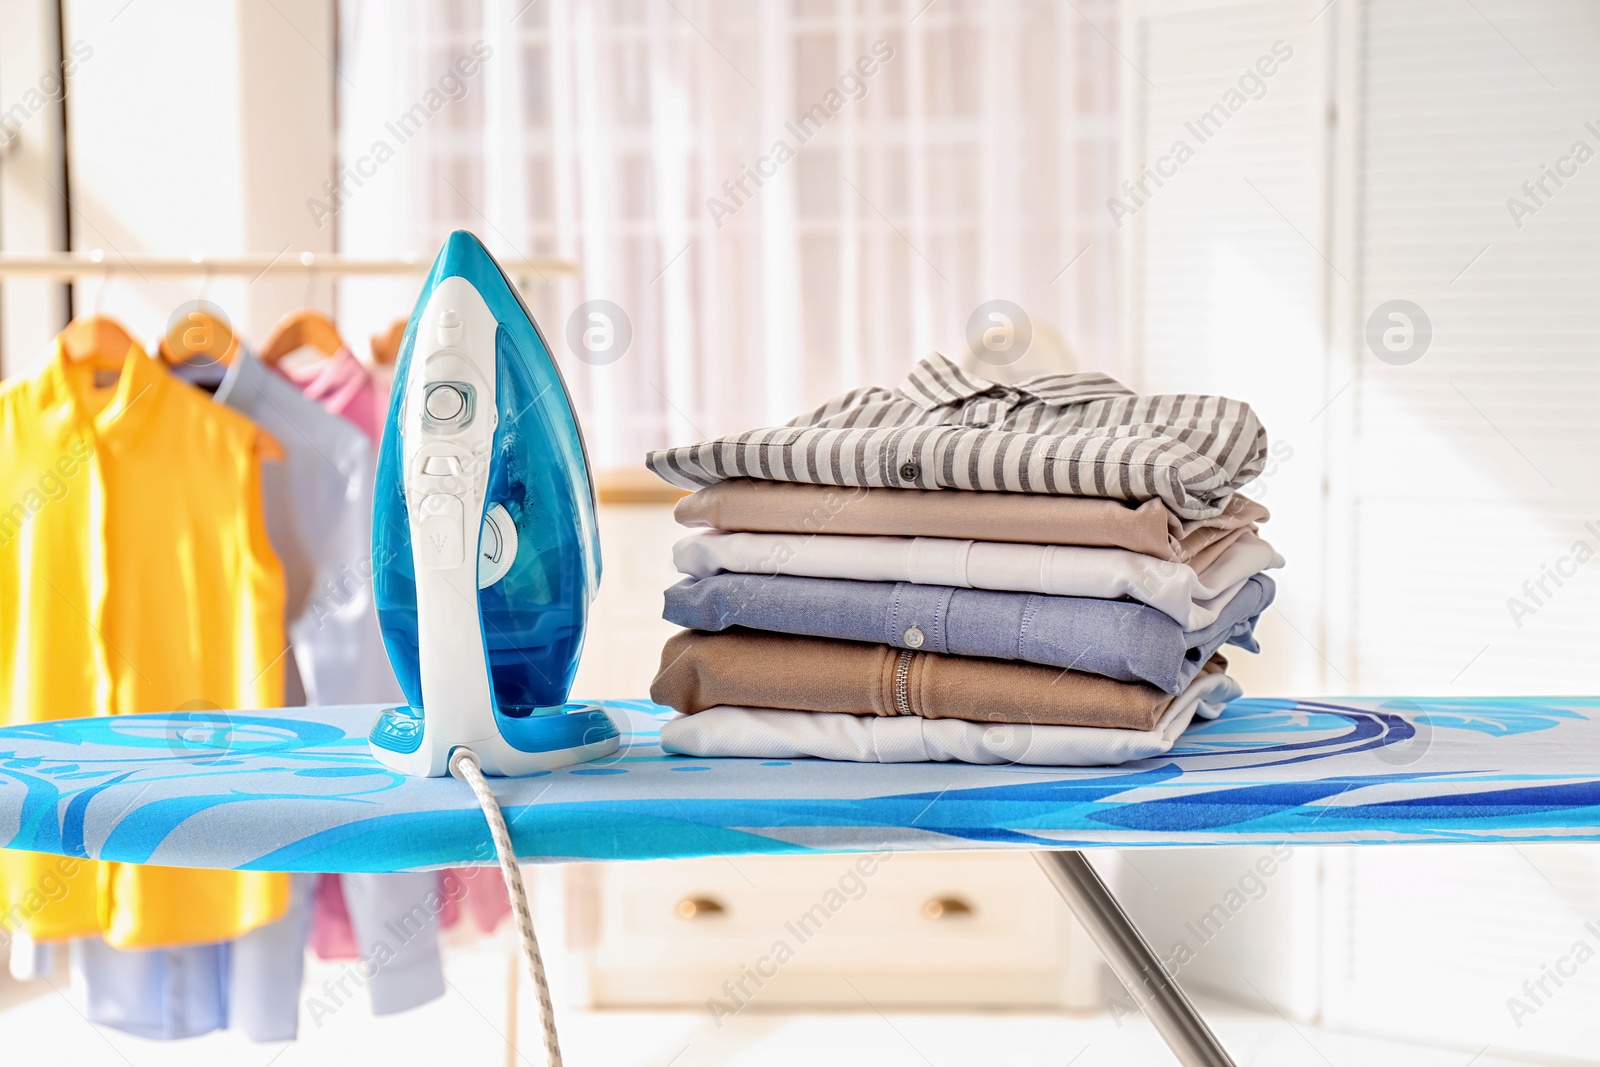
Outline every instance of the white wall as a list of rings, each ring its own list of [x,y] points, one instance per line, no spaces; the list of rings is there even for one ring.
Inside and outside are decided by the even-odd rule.
[[[73,79],[62,76],[55,7],[35,0],[0,0],[0,121],[0,250],[15,253],[56,252],[66,247],[62,99]],[[14,372],[27,362],[41,342],[66,323],[67,293],[61,282],[18,278],[0,281],[0,378]]]
[[[157,4],[126,4],[121,0],[65,0],[66,39],[89,41],[95,55],[80,67],[67,100],[72,243],[75,250],[104,249],[109,263],[130,252],[175,255],[334,251],[333,230],[318,229],[305,203],[334,171],[334,20],[332,0],[276,0],[268,4],[179,0]],[[76,310],[114,313],[146,341],[159,336],[171,311],[185,301],[203,297],[221,305],[247,340],[261,335],[279,315],[309,303],[332,307],[328,280],[153,279],[122,269],[104,285],[92,279],[78,285]]]

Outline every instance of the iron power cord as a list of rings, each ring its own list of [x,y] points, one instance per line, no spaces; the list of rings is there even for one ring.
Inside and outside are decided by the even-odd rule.
[[[514,913],[522,950],[534,984],[542,1027],[547,1067],[563,1067],[555,1023],[553,1005],[544,965],[536,937],[525,888],[504,815],[482,771],[479,760],[472,751],[463,747],[455,750],[449,758],[448,765],[451,775],[469,784],[479,803],[489,826]]]

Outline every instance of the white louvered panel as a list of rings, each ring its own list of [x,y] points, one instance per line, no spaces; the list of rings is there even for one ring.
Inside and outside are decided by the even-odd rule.
[[[1321,611],[1323,427],[1313,420],[1324,402],[1321,252],[1325,193],[1322,28],[1310,20],[1316,8],[1293,0],[1243,4],[1165,0],[1143,3],[1131,17],[1132,57],[1144,73],[1128,78],[1133,109],[1133,174],[1170,152],[1176,138],[1198,143],[1186,126],[1215,103],[1280,40],[1294,53],[1266,82],[1266,95],[1248,101],[1124,225],[1130,232],[1133,367],[1141,390],[1218,392],[1246,400],[1259,412],[1276,451],[1268,474],[1247,489],[1274,512],[1264,532],[1290,562],[1280,577],[1278,602],[1257,630],[1265,653],[1258,658],[1229,651],[1230,669],[1253,694],[1322,692],[1344,688],[1337,678],[1325,681],[1318,629]],[[1295,1018],[1311,1017],[1317,1005],[1315,853],[1308,853],[1273,881],[1271,893],[1223,936],[1209,942],[1184,969],[1185,982],[1250,1004],[1268,1000]],[[1130,858],[1117,884],[1164,954],[1194,937],[1183,924],[1206,912],[1247,870],[1254,857],[1231,849],[1213,854],[1143,854]]]
[[[1435,497],[1371,495],[1359,499],[1355,519],[1361,535],[1356,547],[1361,609],[1362,680],[1368,692],[1399,693],[1558,694],[1595,691],[1595,636],[1600,630],[1600,558],[1560,586],[1546,582],[1553,595],[1531,615],[1514,618],[1506,605],[1510,596],[1526,599],[1522,583],[1541,577],[1541,563],[1554,563],[1579,535],[1600,548],[1600,536],[1582,530],[1588,519],[1600,530],[1600,510],[1575,498],[1532,507],[1509,500],[1494,510],[1465,515]]]
[[[1407,1038],[1464,1050],[1462,1062],[1492,1043],[1495,1051],[1567,1056],[1593,1062],[1595,1005],[1600,1003],[1600,910],[1594,889],[1600,882],[1600,850],[1581,846],[1531,845],[1523,846],[1408,846],[1323,850],[1326,914],[1343,920],[1328,924],[1323,1023],[1331,1027]],[[1534,986],[1532,1000],[1523,982],[1536,982],[1558,966],[1572,974],[1544,982],[1545,996]]]
[[[1297,364],[1315,335],[1317,254],[1294,232],[1317,228],[1317,175],[1310,169],[1312,128],[1307,119],[1312,67],[1300,4],[1268,3],[1165,12],[1153,4],[1138,26],[1141,63],[1152,83],[1142,86],[1141,163],[1153,164],[1181,138],[1198,152],[1154,193],[1129,223],[1140,227],[1139,290],[1142,386],[1148,391],[1230,390],[1256,404],[1265,384],[1257,375],[1266,366],[1283,375],[1286,331]],[[1280,39],[1295,52],[1269,80],[1265,97],[1247,102],[1203,145],[1186,126],[1219,100]]]
[[[1353,405],[1352,557],[1348,566],[1356,682],[1365,693],[1593,693],[1600,685],[1600,560],[1581,568],[1517,626],[1506,603],[1581,540],[1600,552],[1600,437],[1594,414],[1600,410],[1600,158],[1590,162],[1518,230],[1505,201],[1580,138],[1600,153],[1600,137],[1583,126],[1600,115],[1593,55],[1600,42],[1600,8],[1574,0],[1519,4],[1486,0],[1368,0],[1359,50],[1361,87],[1355,377],[1346,399]],[[1600,911],[1600,858],[1591,846],[1329,850],[1325,859],[1324,1020],[1328,1025],[1455,1046],[1588,1058],[1593,1055],[1593,1012],[1600,993]],[[1373,308],[1394,297],[1417,302],[1433,321],[1433,345],[1415,364],[1389,366],[1364,349],[1360,329]],[[1521,983],[1543,979],[1546,966],[1571,966],[1578,943],[1597,955],[1532,1000]],[[1511,997],[1536,1011],[1515,1019]]]
[[[1337,679],[1325,683],[1317,629],[1321,613],[1321,427],[1312,420],[1324,402],[1320,240],[1323,223],[1321,47],[1311,5],[1290,0],[1243,4],[1162,1],[1142,5],[1133,21],[1133,58],[1144,73],[1128,79],[1135,104],[1133,178],[1184,140],[1197,151],[1123,226],[1130,231],[1133,362],[1142,390],[1222,393],[1248,400],[1262,417],[1276,451],[1269,475],[1247,489],[1274,511],[1265,533],[1291,563],[1282,576],[1277,606],[1261,626],[1265,656],[1229,655],[1233,670],[1249,692],[1316,692],[1343,688]],[[1189,127],[1279,43],[1293,53],[1265,80],[1265,95],[1245,102],[1203,145]]]
[[[1600,139],[1584,122],[1600,123],[1600,77],[1593,60],[1600,43],[1600,7],[1580,0],[1462,4],[1452,0],[1374,0],[1365,9],[1358,308],[1362,321],[1381,301],[1404,297],[1423,307],[1433,323],[1433,345],[1417,363],[1394,367],[1358,350],[1352,400],[1356,405],[1354,640],[1357,682],[1362,692],[1593,692],[1600,686],[1600,560],[1583,567],[1518,628],[1506,602],[1535,580],[1581,539],[1600,553],[1600,538],[1584,524],[1600,521],[1600,419],[1600,157],[1590,161],[1518,229],[1505,202],[1580,139],[1600,154]]]
[[[1600,6],[1564,0],[1518,5],[1496,0],[1382,0],[1331,7],[1312,22],[1298,4],[1225,7],[1195,2],[1145,5],[1135,23],[1136,144],[1142,160],[1165,145],[1260,35],[1286,35],[1297,51],[1263,99],[1233,118],[1211,152],[1194,159],[1134,220],[1131,284],[1133,356],[1145,389],[1211,389],[1247,397],[1294,456],[1262,484],[1275,518],[1266,531],[1289,558],[1279,602],[1260,627],[1266,655],[1240,672],[1254,692],[1305,692],[1307,650],[1327,642],[1325,690],[1403,693],[1597,692],[1600,683],[1600,557],[1583,567],[1517,627],[1506,602],[1583,540],[1600,554],[1600,300],[1600,156],[1517,230],[1505,201],[1581,138],[1599,153],[1600,97]],[[1592,1008],[1600,997],[1600,863],[1588,847],[1323,850],[1328,873],[1320,893],[1286,882],[1224,952],[1196,961],[1190,979],[1247,1000],[1257,991],[1301,1017],[1307,971],[1320,975],[1320,1010],[1326,1024],[1478,1050],[1487,1045],[1569,1057],[1593,1056]],[[1413,366],[1385,365],[1365,350],[1361,326],[1377,303],[1405,297],[1425,307],[1435,326],[1431,351]],[[1321,211],[1335,182],[1319,130],[1325,84],[1360,107],[1346,116],[1354,189],[1338,191],[1351,228],[1325,226]],[[1583,941],[1598,955],[1518,1028],[1506,1003]],[[1353,357],[1321,365],[1323,302],[1352,310]],[[1315,57],[1351,55],[1354,87],[1335,84]],[[1292,938],[1308,908],[1320,913],[1321,951]],[[1173,855],[1171,875],[1203,886],[1205,865]],[[1247,175],[1278,210],[1252,214]],[[1205,894],[1158,893],[1180,915]],[[1338,482],[1330,506],[1320,500],[1325,472]],[[1325,565],[1326,605],[1315,589]]]

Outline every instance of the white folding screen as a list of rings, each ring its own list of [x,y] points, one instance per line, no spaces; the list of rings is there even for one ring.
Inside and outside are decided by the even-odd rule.
[[[1600,482],[1592,472],[1600,450],[1600,162],[1599,7],[1574,0],[1521,4],[1490,0],[1319,0],[1240,4],[1147,0],[1124,14],[1133,176],[1182,138],[1250,60],[1280,37],[1295,50],[1263,92],[1246,98],[1128,219],[1129,357],[1144,388],[1205,387],[1245,396],[1261,410],[1274,440],[1292,451],[1255,490],[1275,511],[1267,532],[1289,558],[1279,602],[1261,629],[1268,653],[1241,668],[1255,693],[1475,694],[1596,692],[1600,676]],[[1579,942],[1600,953],[1599,870],[1589,848],[1547,845],[1516,848],[1301,850],[1259,903],[1185,971],[1186,980],[1247,1000],[1269,999],[1289,1016],[1480,1051],[1486,1046],[1571,1056],[1593,1054],[1589,1026],[1600,978],[1574,963]],[[1121,883],[1140,919],[1194,913],[1185,900],[1144,886],[1226,883],[1250,857],[1222,852],[1141,857]],[[1565,987],[1544,977],[1559,963]]]
[[[1599,76],[1591,61],[1600,12],[1578,1],[1530,5],[1429,2],[1324,5],[1313,0],[1236,5],[1150,0],[1128,18],[1131,156],[1124,167],[1137,185],[1118,210],[1129,243],[1129,358],[1144,389],[1208,388],[1245,396],[1261,410],[1280,453],[1254,491],[1275,510],[1270,532],[1290,560],[1272,630],[1275,665],[1249,665],[1274,687],[1323,692],[1592,692],[1600,682],[1600,570],[1600,484],[1591,471],[1600,446],[1599,306],[1600,181],[1586,181],[1586,152],[1600,152]],[[1229,93],[1259,58],[1276,71],[1230,100]],[[1175,171],[1158,187],[1145,166]],[[1273,62],[1275,41],[1293,58]],[[1172,163],[1180,143],[1195,153]],[[1389,344],[1415,335],[1407,352]]]
[[[1116,8],[1113,0],[1060,5],[1043,0],[998,4],[881,0],[609,2],[602,0],[490,0],[446,6],[349,0],[341,4],[341,154],[355,162],[379,139],[399,141],[386,124],[422,101],[429,117],[344,203],[336,219],[344,252],[430,251],[455,226],[477,231],[495,251],[568,254],[581,262],[580,278],[531,288],[533,308],[558,352],[601,466],[637,465],[646,449],[781,419],[855,385],[894,382],[934,347],[958,356],[968,319],[981,301],[1002,297],[1021,305],[1034,322],[1035,360],[1118,371],[1118,241],[1102,206],[1117,179]],[[569,315],[590,299],[619,304],[632,326],[631,347],[613,363],[577,360],[565,339]],[[342,310],[356,334],[395,315],[398,286],[346,284]],[[473,72],[428,105],[427,96],[478,43],[488,52]]]
[[[1359,76],[1350,262],[1358,296],[1349,310],[1344,460],[1332,477],[1333,509],[1349,523],[1348,554],[1332,563],[1351,579],[1335,586],[1353,682],[1364,692],[1485,693],[1594,693],[1600,685],[1600,568],[1579,561],[1600,552],[1600,428],[1600,163],[1578,163],[1600,152],[1600,7],[1577,0],[1456,3],[1451,0],[1367,0],[1347,39]],[[1582,963],[1600,951],[1600,862],[1592,846],[1341,849],[1325,857],[1324,1020],[1334,1026],[1400,1035],[1460,1047],[1591,1058],[1600,970]],[[1385,327],[1390,301],[1408,301],[1426,317],[1432,340],[1399,353],[1366,338],[1375,311]]]
[[[1128,252],[1127,338],[1134,381],[1142,390],[1218,392],[1248,400],[1263,418],[1273,443],[1267,470],[1246,490],[1274,513],[1264,532],[1288,559],[1276,605],[1258,628],[1264,654],[1227,653],[1248,694],[1313,693],[1348,689],[1326,656],[1322,582],[1326,515],[1322,496],[1328,339],[1326,282],[1330,192],[1327,174],[1329,49],[1333,23],[1306,4],[1276,0],[1248,3],[1142,0],[1124,8],[1123,81],[1128,106],[1123,173],[1129,184],[1106,209],[1118,219]],[[1117,885],[1124,902],[1163,957],[1181,961],[1179,979],[1187,986],[1304,1019],[1317,1014],[1320,991],[1319,864],[1315,851],[1302,851],[1263,880],[1255,872],[1259,849],[1150,851],[1124,856]],[[1207,930],[1203,916],[1247,876],[1262,889],[1222,930]]]
[[[1316,7],[1300,2],[1197,3],[1192,0],[1149,0],[1128,5],[1123,81],[1130,103],[1124,187],[1106,210],[1116,217],[1130,253],[1127,332],[1133,376],[1142,390],[1218,392],[1248,400],[1262,416],[1273,441],[1267,471],[1245,491],[1273,510],[1267,534],[1289,561],[1276,606],[1260,633],[1269,656],[1233,656],[1247,691],[1314,692],[1348,688],[1326,656],[1322,578],[1325,520],[1322,492],[1327,368],[1326,253],[1327,39],[1331,18],[1313,19]]]
[[[1349,584],[1352,667],[1364,691],[1572,693],[1600,691],[1600,564],[1582,566],[1572,557],[1580,540],[1600,554],[1600,301],[1600,162],[1581,166],[1571,158],[1578,141],[1600,153],[1600,8],[1581,0],[1463,5],[1451,0],[1372,0],[1358,41],[1363,75],[1359,173],[1358,317],[1398,298],[1416,303],[1431,321],[1432,343],[1413,363],[1388,363],[1359,350],[1348,398],[1356,412],[1345,501],[1354,532]],[[1545,178],[1558,165],[1573,176]]]

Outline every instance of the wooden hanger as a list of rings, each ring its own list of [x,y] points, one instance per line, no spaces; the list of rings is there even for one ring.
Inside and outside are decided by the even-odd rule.
[[[125,328],[108,316],[95,314],[72,320],[60,333],[64,353],[69,362],[93,361],[94,368],[121,371],[135,343]],[[281,443],[270,432],[259,428],[252,447],[256,456],[265,461],[283,461],[287,455]],[[227,350],[229,359],[238,345],[230,330],[225,333],[232,342]],[[170,357],[165,336],[161,342],[162,355],[170,362],[178,362]]]
[[[166,363],[176,365],[190,360],[209,359],[227,366],[234,357],[239,345],[238,339],[227,322],[203,311],[195,310],[189,312],[183,320],[173,323],[158,345],[158,354]]]
[[[282,443],[268,431],[258,427],[257,433],[253,446],[254,453],[259,460],[271,462],[282,462],[286,460],[286,453]]]
[[[275,364],[288,354],[308,345],[329,358],[346,346],[336,327],[325,314],[314,309],[305,309],[289,314],[279,321],[258,354],[262,362]]]
[[[59,334],[67,360],[74,363],[91,362],[96,369],[120,371],[135,343],[126,329],[114,319],[104,315],[93,314],[72,320]]]
[[[394,365],[408,324],[408,319],[403,317],[395,320],[385,333],[372,335],[370,339],[372,358],[375,365]]]

